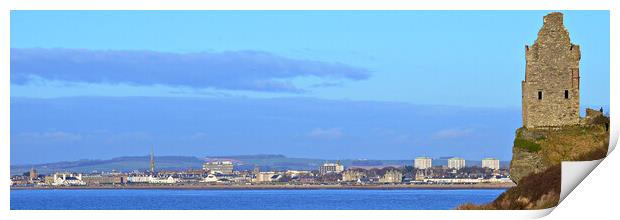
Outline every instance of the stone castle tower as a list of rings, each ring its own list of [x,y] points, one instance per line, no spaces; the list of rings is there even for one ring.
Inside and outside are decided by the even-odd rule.
[[[539,30],[537,39],[533,45],[525,47],[526,61],[526,70],[525,79],[522,83],[522,112],[523,126],[527,128],[542,127],[554,127],[579,124],[579,88],[580,78],[579,73],[580,47],[570,42],[569,34],[563,23],[563,13],[555,12],[545,16],[543,27]]]

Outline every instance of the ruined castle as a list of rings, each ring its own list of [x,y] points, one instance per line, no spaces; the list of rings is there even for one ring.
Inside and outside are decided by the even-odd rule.
[[[527,128],[546,127],[555,127],[579,124],[579,88],[580,78],[579,73],[580,47],[570,42],[569,34],[563,23],[563,13],[555,12],[544,16],[544,22],[533,45],[525,47],[526,63],[525,79],[522,83],[522,112],[523,126]]]

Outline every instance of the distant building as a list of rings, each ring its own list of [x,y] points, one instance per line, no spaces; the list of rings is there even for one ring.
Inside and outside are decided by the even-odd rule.
[[[149,183],[153,177],[149,175],[150,176],[142,175],[137,175],[133,176],[128,176],[127,178],[127,182],[130,183]]]
[[[281,177],[282,179],[282,175],[274,172],[260,172],[255,175],[255,179],[253,179],[253,182],[274,182],[280,180]]]
[[[150,178],[150,179],[149,183],[156,184],[173,184],[178,182],[178,180],[177,179],[172,177],[173,176],[170,176],[166,177],[154,177]]]
[[[311,171],[301,170],[288,170],[284,173],[287,175],[291,177],[296,177],[304,175],[310,175],[311,173]]]
[[[84,181],[87,185],[91,185],[112,184],[122,184],[126,182],[128,177],[124,176],[116,175],[115,176],[109,175],[84,175],[86,176],[82,176],[82,181]]]
[[[423,170],[417,170],[415,174],[414,180],[417,181],[424,180],[428,175],[427,171],[429,170],[425,169]]]
[[[25,176],[13,176],[11,179],[11,186],[18,186],[29,185],[31,181],[29,181],[29,178]]]
[[[414,168],[419,169],[427,169],[432,168],[432,159],[429,157],[416,157],[414,161]]]
[[[54,176],[50,175],[46,175],[43,179],[43,183],[46,185],[53,185],[54,181]]]
[[[210,174],[208,175],[201,180],[201,182],[212,183],[214,183],[218,181],[217,175],[216,177],[214,174]]]
[[[500,161],[496,159],[492,158],[484,158],[482,161],[482,168],[489,168],[495,170],[499,170],[500,168]]]
[[[463,158],[454,157],[449,159],[448,160],[448,168],[452,169],[456,169],[457,170],[465,167],[466,166],[465,161]]]
[[[194,176],[202,176],[208,174],[208,172],[204,170],[200,169],[188,169],[187,171],[183,172],[185,175],[191,176],[189,175]]]
[[[342,181],[345,182],[356,182],[364,178],[366,175],[363,171],[359,170],[352,170],[351,169],[344,171],[342,174]]]
[[[52,185],[57,186],[79,186],[86,185],[86,184],[82,179],[82,174],[76,174],[78,175],[73,174],[61,173],[63,174],[57,173],[53,175],[53,180]]]
[[[330,173],[340,173],[344,171],[344,166],[339,163],[341,162],[337,161],[336,163],[325,163],[319,167],[319,172],[322,176],[323,175]]]
[[[203,164],[203,170],[208,171],[211,173],[231,174],[233,173],[234,164],[230,161],[213,161],[211,162],[207,162]]]
[[[400,183],[402,182],[403,174],[398,170],[388,170],[379,180],[379,182],[384,183]]]
[[[29,173],[29,181],[32,182],[36,181],[38,178],[38,174],[37,170],[36,170],[33,168],[32,167]]]
[[[161,175],[157,176],[149,175],[135,175],[127,176],[126,178],[126,182],[129,183],[139,183],[160,184],[174,184],[179,182],[181,178],[175,178],[175,176],[167,174],[168,175]],[[116,181],[122,181],[124,177],[118,179],[118,177],[113,178],[115,179],[102,179],[105,180],[118,182]]]

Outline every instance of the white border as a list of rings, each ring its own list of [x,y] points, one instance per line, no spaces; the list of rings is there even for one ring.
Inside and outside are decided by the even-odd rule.
[[[527,0],[516,1],[512,0],[499,1],[487,0],[440,0],[428,1],[414,0],[406,2],[399,0],[285,0],[239,0],[211,1],[179,0],[175,1],[149,0],[112,1],[100,0],[83,1],[77,0],[57,0],[53,1],[41,0],[9,0],[12,9],[21,10],[54,10],[67,9],[78,10],[82,9],[91,10],[116,10],[120,9],[127,10],[606,10],[610,9],[613,1],[607,0],[590,1],[584,0],[553,0],[549,1]]]
[[[0,93],[0,122],[0,145],[3,151],[1,157],[3,161],[0,176],[9,176],[9,144],[10,120],[9,111],[10,95],[9,82],[10,10],[57,10],[61,9],[84,10],[199,10],[227,9],[246,10],[398,10],[565,10],[611,10],[611,68],[610,85],[611,92],[610,109],[616,109],[619,91],[612,85],[620,85],[617,75],[617,57],[618,45],[616,41],[618,28],[613,25],[618,23],[618,17],[615,12],[618,3],[609,0],[591,1],[578,0],[566,1],[540,1],[536,0],[504,1],[478,0],[469,1],[461,0],[410,1],[396,0],[284,0],[236,0],[199,2],[195,0],[169,1],[153,0],[116,1],[112,0],[98,0],[94,1],[76,0],[53,1],[49,0],[11,0],[0,1],[2,12],[0,16],[0,34],[4,35],[0,42],[1,56],[0,63],[2,73],[0,77],[1,86]],[[108,219],[116,217],[162,219],[179,218],[254,218],[258,217],[276,219],[310,219],[325,218],[329,219],[344,218],[378,219],[388,217],[442,219],[476,219],[485,218],[492,219],[535,218],[548,214],[551,210],[525,211],[317,211],[155,211],[9,211],[9,180],[5,178],[6,187],[2,189],[2,216],[23,219],[45,218],[50,219],[73,218],[96,219]],[[620,181],[619,177],[610,177],[610,174],[617,173],[617,159],[610,162],[604,161],[578,189],[594,190],[617,198],[619,194],[617,187],[611,188],[591,188],[584,185],[599,183],[603,180]],[[589,210],[594,212],[581,212],[579,208],[562,209],[563,203],[579,204],[574,207],[585,207],[592,204],[591,200],[581,202],[578,191],[567,197],[571,201],[565,201],[557,208],[566,212],[550,216],[556,218],[570,217],[577,213],[581,214],[588,213],[587,218],[607,211],[611,214],[614,210]],[[610,149],[614,147],[618,139],[617,129],[620,124],[618,118],[612,117],[612,133]],[[606,203],[598,197],[600,202],[610,205],[613,200]]]

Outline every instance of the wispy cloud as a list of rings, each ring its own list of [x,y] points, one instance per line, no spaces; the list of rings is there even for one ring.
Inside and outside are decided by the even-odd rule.
[[[343,133],[341,128],[332,128],[326,129],[320,128],[316,128],[314,129],[308,133],[308,136],[315,138],[322,139],[337,139],[341,137],[342,137]]]
[[[315,88],[319,88],[334,87],[342,86],[345,83],[341,82],[322,82],[324,83],[319,83],[311,85],[311,87]]]
[[[230,94],[225,92],[219,91],[207,91],[199,89],[193,89],[179,88],[181,89],[177,89],[173,90],[167,92],[170,94],[177,95],[196,95],[212,97],[230,97],[234,96]]]
[[[17,48],[11,48],[11,83],[18,84],[26,84],[36,78],[58,81],[112,84],[149,85],[157,85],[178,86],[196,88],[212,88],[216,89],[298,93],[305,91],[290,82],[293,78],[310,76],[328,80],[365,80],[371,76],[368,70],[336,62],[327,62],[286,58],[265,52],[253,51],[241,51],[212,53],[208,52],[194,53],[170,53],[150,51],[108,50]]]
[[[35,140],[52,141],[78,141],[82,139],[82,135],[68,132],[58,131],[53,131],[49,132],[35,132],[21,133],[19,136],[23,138]]]
[[[464,129],[458,128],[452,128],[450,129],[446,129],[440,130],[436,132],[432,135],[432,138],[437,139],[450,139],[464,137],[470,135],[473,131],[473,129],[468,128]]]

